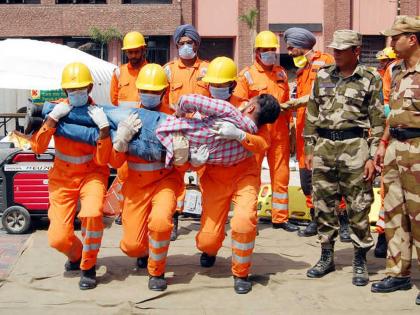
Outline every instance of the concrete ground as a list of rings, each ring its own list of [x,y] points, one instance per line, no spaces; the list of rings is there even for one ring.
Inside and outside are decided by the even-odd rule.
[[[82,292],[78,288],[79,272],[64,272],[63,266],[66,259],[63,255],[48,247],[46,233],[47,223],[41,223],[24,244],[16,242],[16,237],[0,233],[0,244],[15,243],[19,250],[15,251],[17,259],[16,263],[11,263],[12,270],[9,276],[0,283],[0,309],[2,314],[207,314],[367,314],[419,314],[420,308],[414,302],[420,287],[420,273],[416,268],[417,261],[413,260],[413,278],[415,285],[412,290],[383,294],[370,293],[370,284],[365,287],[356,287],[351,284],[352,269],[351,264],[353,250],[351,244],[337,243],[335,257],[337,271],[319,279],[308,279],[305,271],[319,259],[320,249],[316,238],[299,238],[296,233],[289,233],[282,230],[273,230],[269,224],[260,223],[253,260],[252,275],[253,289],[248,295],[236,295],[233,290],[233,282],[230,271],[230,232],[227,224],[228,235],[219,253],[215,266],[209,270],[199,267],[199,254],[196,249],[194,239],[200,223],[191,219],[181,219],[180,237],[170,247],[166,276],[169,284],[167,291],[160,293],[147,290],[147,271],[135,269],[135,259],[127,257],[120,251],[118,245],[121,234],[121,226],[115,225],[106,230],[97,265],[98,288]],[[374,258],[371,250],[368,259],[371,283],[384,277],[384,259]]]

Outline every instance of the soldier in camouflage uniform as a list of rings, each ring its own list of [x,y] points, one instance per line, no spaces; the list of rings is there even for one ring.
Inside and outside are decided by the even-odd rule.
[[[338,219],[335,212],[343,196],[345,200],[349,217],[351,238],[354,246],[353,273],[353,284],[359,286],[367,285],[369,279],[366,264],[366,253],[373,245],[368,216],[373,199],[372,180],[376,169],[372,159],[376,151],[385,127],[385,118],[383,113],[381,77],[375,69],[359,64],[358,59],[361,49],[361,34],[351,30],[339,30],[334,33],[333,40],[329,47],[333,48],[336,64],[321,68],[318,72],[307,108],[304,135],[305,141],[306,167],[313,170],[313,198],[322,250],[320,259],[315,266],[308,270],[307,277],[319,278],[334,270],[334,243],[338,234]]]
[[[391,112],[388,118],[389,124],[381,140],[375,159],[376,164],[381,166],[384,161],[384,175],[385,197],[384,201],[385,215],[385,231],[388,247],[386,269],[386,278],[372,285],[372,291],[384,293],[399,290],[406,290],[411,288],[410,271],[413,242],[416,249],[418,262],[420,267],[420,44],[420,17],[398,16],[391,29],[384,31],[384,35],[392,37],[391,45],[401,60],[396,63],[392,70],[392,77],[390,103]],[[420,305],[420,294],[416,298],[416,303]],[[389,140],[389,144],[385,152],[385,147]]]

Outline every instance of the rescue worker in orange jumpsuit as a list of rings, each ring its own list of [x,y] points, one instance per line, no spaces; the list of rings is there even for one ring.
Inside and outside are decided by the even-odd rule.
[[[303,230],[298,232],[299,236],[313,236],[317,234],[317,226],[315,216],[315,212],[311,197],[312,191],[312,171],[305,168],[305,161],[303,132],[305,120],[306,106],[317,72],[320,67],[334,63],[334,58],[330,55],[313,49],[316,43],[316,38],[313,33],[303,28],[293,27],[285,31],[284,37],[289,55],[293,58],[293,62],[298,69],[296,73],[297,89],[297,100],[290,100],[286,109],[296,109],[296,154],[299,164],[299,168],[301,187],[306,199],[306,204],[310,211],[312,220],[308,226]]]
[[[376,57],[380,63],[378,67],[378,71],[382,78],[383,84],[384,106],[384,111],[385,117],[388,117],[390,110],[389,103],[389,99],[391,87],[392,72],[392,68],[395,63],[397,57],[392,47],[387,47],[377,53]],[[379,214],[379,218],[376,224],[376,229],[378,233],[378,237],[374,252],[375,257],[380,258],[386,258],[387,252],[387,244],[385,236],[384,207],[384,191],[383,182],[381,176],[381,185],[380,189],[381,195],[381,206]]]
[[[172,219],[176,206],[176,200],[183,183],[183,177],[174,169],[166,169],[164,162],[150,162],[128,154],[128,143],[141,127],[141,121],[134,116],[130,116],[127,120],[120,122],[115,136],[110,162],[113,167],[117,168],[127,161],[128,167],[128,176],[122,187],[122,191],[124,198],[122,217],[123,235],[120,245],[121,250],[129,256],[137,258],[137,264],[139,268],[147,268],[150,276],[148,286],[150,290],[161,291],[167,289],[167,283],[164,277],[166,258],[170,241],[170,235],[173,227]],[[150,110],[160,111],[170,113],[169,105],[164,103],[164,95],[168,86],[167,78],[162,67],[156,64],[148,64],[141,69],[136,83],[141,99],[141,106]]]
[[[146,55],[146,43],[142,34],[135,31],[133,31],[126,34],[123,40],[123,45],[122,49],[125,53],[129,62],[122,65],[115,69],[112,78],[110,90],[111,103],[116,106],[127,107],[135,107],[139,104],[138,91],[135,82],[142,67],[147,64]],[[117,172],[117,178],[115,179],[118,183],[117,189],[122,187],[123,182],[126,180],[128,171],[127,169],[127,165],[122,165]],[[121,214],[119,214],[115,220],[116,224],[121,225]],[[122,196],[120,191],[115,192],[119,195],[121,209],[122,207]]]
[[[49,198],[50,206],[48,212],[50,223],[48,231],[48,238],[50,246],[65,254],[69,258],[64,267],[66,271],[77,270],[82,270],[79,286],[81,290],[96,288],[96,275],[95,266],[103,232],[102,212],[104,199],[109,175],[108,163],[112,149],[112,144],[109,134],[109,124],[106,116],[102,109],[95,106],[93,100],[88,96],[93,86],[93,80],[90,72],[86,65],[79,63],[71,63],[66,66],[62,73],[62,88],[69,97],[56,105],[40,129],[31,138],[32,151],[38,154],[45,152],[52,137],[54,137],[55,145],[55,156],[53,168],[49,171]],[[54,135],[59,120],[70,112],[73,107],[82,106],[89,104],[89,114],[100,130],[97,145],[93,146]],[[81,222],[82,241],[74,233],[74,220],[79,199],[81,206],[78,216]]]
[[[170,107],[174,109],[181,96],[187,94],[198,94],[206,96],[210,96],[208,89],[208,84],[201,80],[207,72],[208,62],[201,60],[198,56],[198,52],[201,40],[200,36],[194,27],[188,23],[177,27],[173,35],[173,39],[178,51],[179,58],[166,64],[164,68],[168,80],[169,86],[167,93]],[[177,211],[174,216],[174,228],[171,236],[171,240],[177,239],[178,221],[178,215],[182,212],[185,195],[185,188],[177,202]]]
[[[237,86],[233,94],[242,99],[250,99],[255,96],[265,93],[271,94],[277,99],[279,103],[285,103],[289,98],[289,88],[287,75],[283,67],[276,65],[276,51],[279,47],[278,39],[275,34],[270,31],[262,31],[256,36],[255,43],[255,61],[253,65],[242,70],[239,76]],[[293,224],[288,221],[288,195],[289,173],[290,146],[289,143],[289,124],[291,117],[290,113],[286,112],[278,117],[277,121],[268,127],[270,136],[270,146],[267,152],[272,188],[272,224],[275,229],[281,228],[287,231],[292,232],[298,231],[299,227]],[[261,166],[264,154],[260,154],[257,158],[258,165]]]
[[[207,268],[214,265],[217,253],[220,248],[225,237],[225,225],[232,201],[234,205],[234,214],[231,221],[232,235],[232,271],[234,278],[234,288],[236,293],[241,294],[247,293],[253,288],[248,278],[251,263],[251,258],[255,242],[257,218],[256,204],[260,183],[260,171],[255,156],[250,156],[249,158],[232,166],[206,165],[204,172],[201,177],[201,183],[203,191],[201,226],[196,238],[196,246],[202,253],[200,259],[201,266]],[[203,80],[209,84],[210,95],[214,98],[226,100],[239,107],[243,100],[232,94],[236,85],[237,73],[237,68],[232,59],[225,57],[217,57],[209,64],[208,71]],[[261,153],[269,147],[265,139],[268,136],[268,131],[262,127],[256,136],[242,131],[229,122],[224,122],[217,125],[217,132],[220,138],[240,141],[245,148],[252,152]],[[255,104],[244,104],[243,109],[249,111],[256,111]],[[277,111],[277,116],[280,110],[276,100],[272,97],[272,105]],[[272,122],[277,117],[270,117]],[[265,132],[265,136],[260,135]]]

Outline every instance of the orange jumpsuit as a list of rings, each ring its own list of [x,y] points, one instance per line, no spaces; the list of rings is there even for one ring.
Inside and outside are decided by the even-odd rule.
[[[127,107],[129,108],[138,107],[139,101],[138,89],[135,84],[138,75],[142,67],[146,65],[147,61],[145,60],[139,68],[135,69],[132,67],[130,63],[124,64],[115,69],[112,78],[110,90],[111,103],[116,106]],[[120,206],[122,209],[122,196],[120,190],[124,181],[125,181],[128,175],[128,168],[126,164],[123,164],[117,171],[117,179],[116,177],[117,185],[116,192],[120,201]]]
[[[109,174],[108,164],[112,148],[112,143],[110,137],[99,140],[96,147],[83,143],[73,141],[63,137],[54,135],[56,128],[50,128],[45,124],[31,138],[32,150],[38,154],[45,152],[52,137],[54,137],[55,145],[55,156],[53,168],[49,172],[49,200],[50,204],[48,212],[50,223],[48,231],[48,238],[50,246],[65,254],[71,262],[81,259],[80,269],[88,270],[96,264],[97,256],[101,243],[103,231],[102,213],[104,200]],[[73,224],[79,199],[81,207],[78,216],[81,221],[82,241],[75,235]]]
[[[196,245],[199,250],[215,257],[225,238],[225,225],[231,203],[233,203],[233,217],[231,221],[232,237],[232,274],[239,277],[248,277],[251,264],[251,258],[255,242],[257,218],[257,198],[260,185],[260,169],[254,155],[245,160],[229,167],[217,165],[207,165],[200,179],[203,190],[203,200],[202,204],[203,210],[201,217],[201,226],[196,238]],[[260,129],[256,135],[246,134],[246,138],[242,142],[243,146],[248,150],[255,153],[261,153],[268,149],[268,144],[265,139],[269,138],[268,130],[265,126]],[[230,100],[235,105],[239,105],[241,100],[233,95]]]
[[[118,168],[126,162],[128,167],[128,175],[122,186],[123,202],[122,220],[123,236],[120,245],[122,251],[131,257],[144,257],[149,255],[148,266],[149,275],[160,276],[165,272],[166,258],[170,240],[170,235],[173,227],[172,218],[176,208],[176,200],[183,186],[183,179],[178,171],[174,169],[165,169],[164,162],[150,162],[134,156],[112,150],[110,161],[111,167]],[[167,104],[162,104],[160,110],[168,114],[170,110]]]
[[[287,111],[280,114],[278,119],[274,124],[268,125],[270,141],[266,141],[271,143],[267,151],[267,156],[270,169],[270,174],[273,194],[272,203],[272,223],[282,223],[288,221],[288,195],[289,173],[290,145],[289,147],[289,124],[291,116],[290,112]],[[284,103],[289,99],[289,87],[285,70],[280,66],[276,65],[269,71],[265,71],[257,61],[251,67],[247,67],[240,73],[237,86],[235,89],[234,94],[240,98],[245,99],[249,99],[255,96],[265,93],[273,95],[279,102]],[[264,153],[257,155],[257,160],[260,171]]]
[[[175,60],[168,63],[164,66],[165,73],[166,73],[169,85],[166,95],[170,108],[174,109],[179,100],[182,95],[194,93],[210,97],[210,94],[208,88],[208,84],[201,80],[207,72],[208,62],[197,58],[196,61],[192,67],[185,66],[180,59]],[[186,192],[185,188],[177,200],[177,211],[182,212]],[[203,168],[197,172],[200,178]],[[181,171],[181,175],[184,176],[185,172]]]
[[[306,197],[306,203],[308,208],[313,208],[311,196],[312,187],[311,178],[311,171],[306,169],[305,164],[304,145],[303,132],[305,121],[306,106],[297,109],[296,122],[296,155],[299,163],[301,186],[302,190]],[[320,67],[334,63],[334,58],[330,55],[316,50],[312,58],[305,67],[298,70],[297,73],[297,98],[303,97],[311,93],[313,83],[316,77],[317,72]]]

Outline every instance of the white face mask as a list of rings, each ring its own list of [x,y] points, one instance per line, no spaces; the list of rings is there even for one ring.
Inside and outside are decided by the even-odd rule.
[[[226,100],[230,98],[231,96],[231,91],[230,93],[231,88],[229,87],[223,87],[217,88],[219,87],[214,87],[210,85],[209,89],[210,91],[211,96],[216,99]]]
[[[178,50],[178,51],[180,58],[185,59],[193,59],[196,55],[196,54],[193,49],[193,46],[190,44],[183,44]]]
[[[161,95],[159,94],[143,93],[139,93],[139,96],[141,100],[141,104],[145,107],[143,108],[151,109],[157,107],[161,102]]]
[[[72,92],[68,92],[68,98],[70,105],[75,106],[73,107],[78,107],[86,105],[88,101],[88,90],[86,87],[86,89],[71,91]]]
[[[268,51],[264,52],[261,52],[260,55],[261,62],[265,65],[268,66],[274,65],[276,61],[276,52],[274,51]]]

